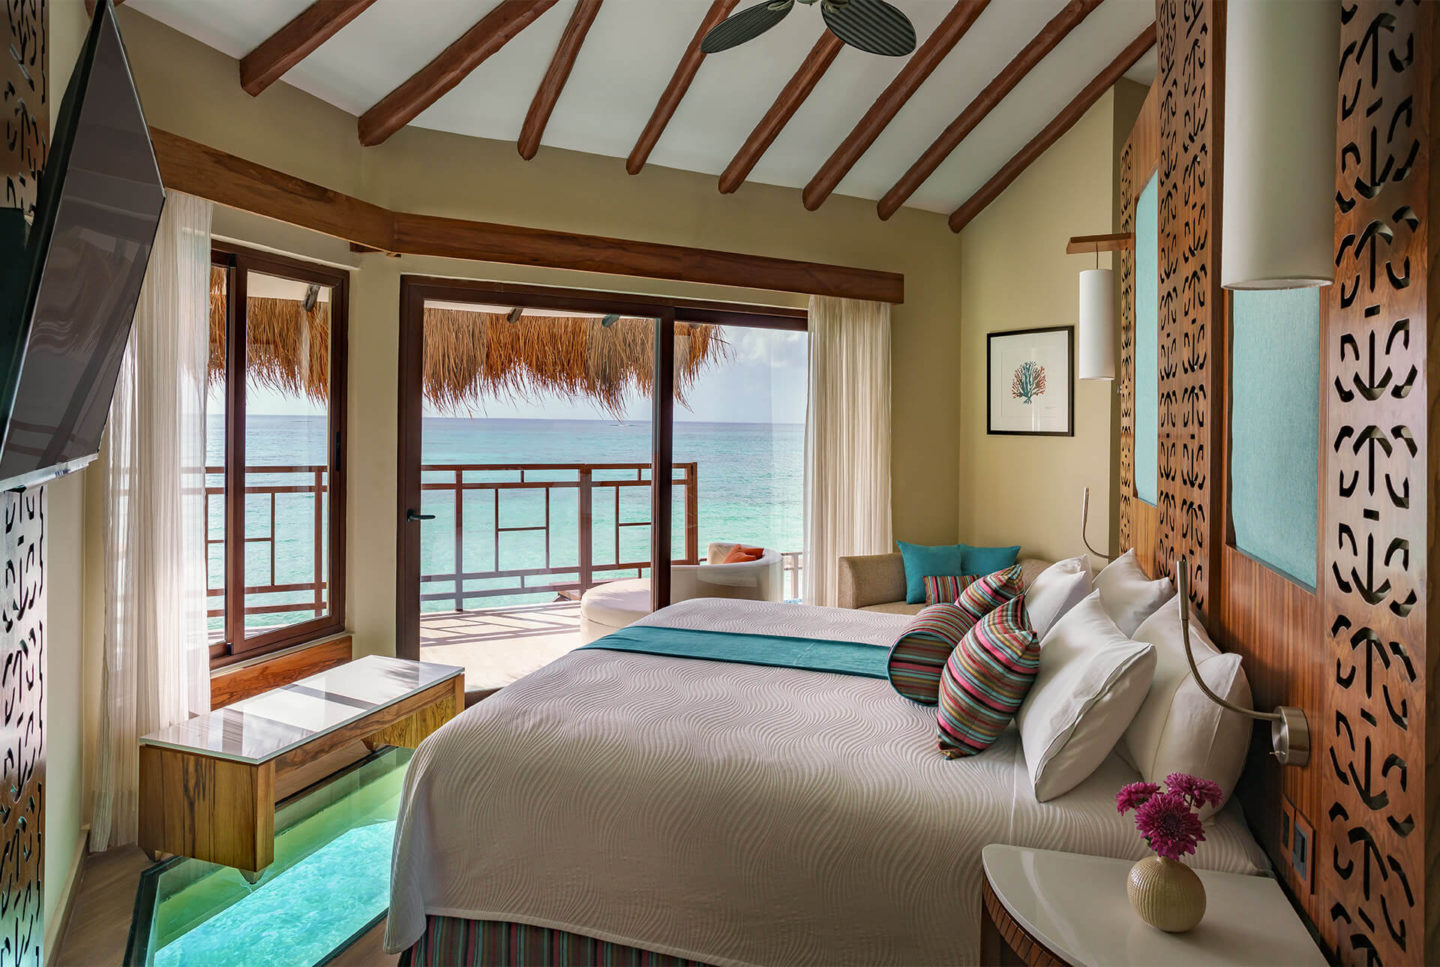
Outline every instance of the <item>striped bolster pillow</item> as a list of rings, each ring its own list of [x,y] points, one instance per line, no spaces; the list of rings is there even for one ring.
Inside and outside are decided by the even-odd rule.
[[[1025,614],[1023,597],[1016,597],[978,621],[949,656],[941,676],[937,720],[938,749],[948,758],[971,756],[984,751],[994,741],[1020,707],[1039,671],[1040,646]]]
[[[980,575],[957,575],[955,576],[924,576],[923,580],[927,606],[939,603],[954,603],[966,587],[978,580]]]
[[[899,694],[915,702],[932,706],[937,704],[941,672],[951,652],[975,623],[975,619],[952,603],[938,603],[926,607],[918,613],[892,647],[888,661],[889,681]]]
[[[1023,588],[1023,571],[1019,564],[976,579],[963,589],[955,601],[956,605],[972,617],[972,624],[1009,601],[1021,595]]]

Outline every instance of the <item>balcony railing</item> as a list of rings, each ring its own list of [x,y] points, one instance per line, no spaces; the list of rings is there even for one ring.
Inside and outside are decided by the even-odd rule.
[[[641,575],[651,561],[622,558],[622,534],[629,528],[650,528],[650,518],[624,520],[622,493],[635,488],[650,489],[650,463],[622,463],[430,464],[421,466],[422,495],[444,493],[453,504],[453,568],[444,572],[421,573],[421,601],[453,600],[455,610],[464,610],[467,600],[535,593],[578,594],[597,583],[597,575],[608,579]],[[684,493],[683,521],[684,552],[674,563],[698,563],[698,463],[674,464],[673,486]],[[492,568],[467,568],[465,522],[467,494],[491,505]],[[500,568],[502,535],[530,533],[543,534],[544,566],[524,568]],[[522,492],[543,494],[544,523],[519,526],[502,526],[502,494]],[[559,560],[554,538],[557,507],[572,503],[577,527],[575,560]],[[603,500],[611,507],[606,563],[596,562],[596,503]],[[450,591],[426,591],[438,585],[450,585]],[[486,587],[471,587],[466,584],[484,581]],[[543,479],[563,474],[569,479]]]
[[[625,559],[622,535],[634,528],[650,528],[649,515],[625,519],[623,493],[651,487],[650,463],[600,463],[426,464],[421,467],[423,509],[437,511],[436,496],[453,509],[451,567],[421,574],[421,602],[448,601],[459,612],[474,600],[541,593],[573,597],[602,581],[644,574],[651,561]],[[245,486],[248,513],[256,496],[270,526],[263,534],[246,534],[247,561],[257,552],[267,559],[268,581],[245,587],[247,617],[297,612],[322,613],[326,606],[324,504],[328,490],[327,467],[322,465],[252,466],[246,472],[264,480]],[[309,529],[313,534],[313,571],[308,580],[278,582],[277,503],[285,495],[309,495],[311,511]],[[683,499],[683,513],[676,522],[675,533],[683,535],[683,552],[673,563],[699,563],[698,463],[674,464],[673,487]],[[504,535],[542,534],[543,566],[501,568]],[[503,494],[541,494],[542,523],[502,526]],[[477,546],[474,522],[467,535],[467,508],[472,522],[483,504],[490,505],[483,538],[488,539],[490,568],[470,564]],[[787,598],[800,597],[801,553],[790,551],[782,553]],[[209,615],[212,619],[224,616],[223,590],[211,583]],[[557,524],[574,523],[575,531],[559,540],[566,546],[557,547]],[[207,502],[225,497],[223,484],[206,487]],[[212,547],[225,545],[223,533],[220,537],[207,536],[207,562]],[[206,467],[211,480],[223,474],[223,467]],[[273,594],[292,599],[281,602],[264,600]],[[262,600],[249,605],[252,595]]]
[[[268,559],[268,582],[246,586],[244,591],[247,601],[244,613],[249,616],[304,612],[314,615],[323,614],[327,607],[325,572],[325,519],[323,510],[328,488],[328,467],[324,465],[259,465],[246,467],[247,484],[245,490],[247,515],[252,497],[265,498],[269,526],[264,534],[247,534],[245,541],[247,567],[256,549]],[[311,496],[312,574],[309,581],[277,583],[277,498],[291,493]],[[207,527],[206,547],[208,602],[207,617],[224,617],[224,587],[216,587],[216,575],[208,571],[211,548],[219,546],[223,555],[226,538],[222,529],[219,537],[211,536]],[[214,520],[215,500],[219,499],[223,515],[224,484],[206,485],[206,521]],[[305,600],[248,604],[250,597],[274,595],[302,596]],[[252,477],[300,477],[300,483],[247,482]],[[207,479],[224,476],[224,466],[206,466]],[[222,564],[220,578],[225,577]]]

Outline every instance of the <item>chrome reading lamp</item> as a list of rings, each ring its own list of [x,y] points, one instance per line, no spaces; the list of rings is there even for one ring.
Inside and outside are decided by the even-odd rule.
[[[1190,609],[1188,560],[1182,557],[1175,561],[1175,572],[1179,602],[1181,633],[1187,659],[1193,679],[1204,694],[1221,707],[1246,717],[1271,723],[1272,754],[1281,765],[1303,766],[1308,762],[1310,751],[1310,734],[1307,717],[1300,708],[1288,706],[1277,706],[1273,712],[1261,712],[1244,708],[1228,701],[1212,691],[1200,674],[1193,655],[1189,631]],[[1113,556],[1098,551],[1090,545],[1087,534],[1089,490],[1086,486],[1082,503],[1082,541],[1089,552],[1110,561]]]

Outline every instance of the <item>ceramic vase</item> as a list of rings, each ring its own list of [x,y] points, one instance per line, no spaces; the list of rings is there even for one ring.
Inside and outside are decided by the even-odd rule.
[[[1139,861],[1131,868],[1127,883],[1128,897],[1137,914],[1148,923],[1163,931],[1174,933],[1186,932],[1195,927],[1203,917],[1206,906],[1205,888],[1196,873],[1180,862],[1153,855]]]

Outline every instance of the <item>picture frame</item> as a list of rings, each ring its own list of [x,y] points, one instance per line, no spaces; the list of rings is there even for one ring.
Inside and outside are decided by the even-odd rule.
[[[1070,326],[992,332],[987,335],[987,434],[995,435],[1073,436],[1075,379],[1074,328]]]

